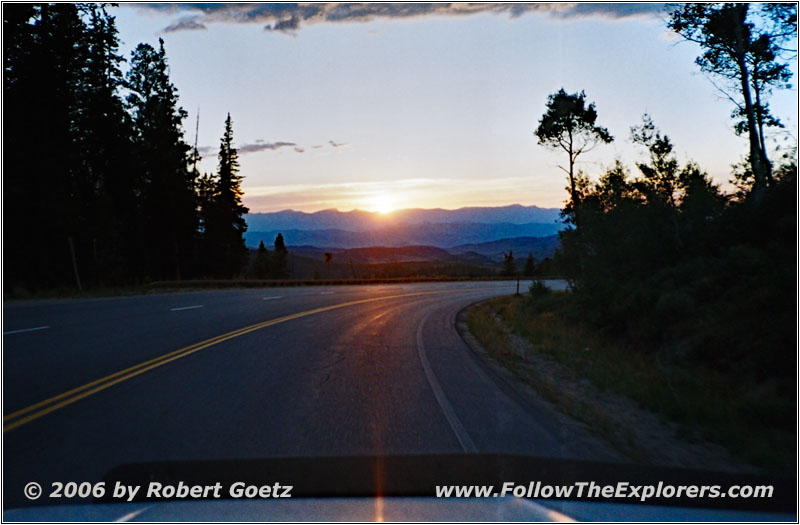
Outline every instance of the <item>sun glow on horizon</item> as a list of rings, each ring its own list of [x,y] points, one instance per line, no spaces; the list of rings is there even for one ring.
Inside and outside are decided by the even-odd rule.
[[[377,212],[383,215],[389,214],[390,213],[397,209],[397,207],[393,197],[388,194],[376,194],[365,200],[366,209]]]

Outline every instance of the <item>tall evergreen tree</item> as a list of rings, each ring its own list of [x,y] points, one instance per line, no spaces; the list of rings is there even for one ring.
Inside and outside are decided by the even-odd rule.
[[[271,271],[271,259],[270,254],[264,244],[263,240],[261,240],[252,265],[252,277],[259,279],[266,279],[270,277]]]
[[[185,113],[177,104],[177,89],[170,83],[163,41],[157,50],[145,43],[136,48],[128,75],[123,81],[116,25],[105,4],[8,4],[3,7],[4,41],[4,125],[7,130],[4,152],[4,234],[7,290],[18,287],[45,288],[80,282],[90,285],[131,282],[145,277],[174,278],[191,272],[198,227],[194,184],[197,172],[187,170],[187,150],[181,126]],[[123,87],[128,91],[127,106],[120,93]]]
[[[163,40],[159,39],[159,50],[147,44],[140,44],[132,53],[131,66],[127,75],[128,103],[133,117],[135,149],[138,157],[136,188],[140,203],[139,212],[142,219],[138,239],[138,247],[145,256],[144,265],[151,279],[179,279],[192,271],[193,247],[197,229],[196,207],[193,174],[188,168],[190,146],[184,141],[182,123],[188,114],[178,104],[177,90],[170,80]]]
[[[82,7],[87,20],[83,45],[83,72],[79,86],[79,110],[76,117],[76,152],[78,159],[76,178],[79,182],[79,199],[85,220],[80,232],[78,251],[82,256],[84,273],[94,282],[126,282],[136,270],[135,254],[127,240],[135,237],[136,204],[133,183],[132,160],[131,123],[120,94],[124,81],[120,66],[124,59],[118,53],[119,41],[114,17],[110,16],[103,4],[89,4]]]
[[[69,247],[83,226],[82,209],[77,199],[76,168],[77,164],[75,123],[79,108],[79,86],[82,78],[84,25],[76,4],[3,5],[4,33],[4,129],[14,131],[4,136],[4,242],[8,259],[7,276],[10,282],[33,288],[74,283]]]
[[[278,279],[285,279],[289,277],[288,256],[288,251],[282,233],[278,233],[275,239],[274,244],[272,271],[273,278]]]
[[[234,146],[232,120],[228,113],[225,123],[225,130],[220,142],[218,171],[214,187],[210,210],[204,224],[204,241],[208,248],[209,263],[214,274],[219,277],[233,277],[241,271],[247,259],[247,249],[245,248],[243,235],[247,228],[243,215],[250,211],[242,203],[243,192],[241,188],[242,177],[239,172],[238,152]]]

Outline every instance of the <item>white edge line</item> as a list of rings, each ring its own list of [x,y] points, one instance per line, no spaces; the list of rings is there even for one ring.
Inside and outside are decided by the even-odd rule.
[[[175,308],[170,309],[170,311],[176,311],[192,309],[201,308],[205,305],[193,305],[195,306],[191,306]]]
[[[442,410],[455,435],[465,452],[470,453],[477,452],[477,448],[467,431],[457,416],[452,406],[445,395],[428,361],[423,341],[422,332],[424,325],[430,314],[430,312],[424,316],[419,325],[416,334],[417,348],[420,360],[429,383],[433,391],[434,395]]]
[[[267,300],[278,299],[282,298],[282,296],[270,296],[268,297],[264,297],[263,300]]]
[[[335,293],[336,292],[330,291],[328,292],[321,292],[320,295],[331,295]]]
[[[14,330],[6,332],[3,332],[3,335],[15,334],[18,333],[36,331],[41,330],[48,329],[51,327],[49,326],[43,326],[39,327],[31,328],[26,329]]]

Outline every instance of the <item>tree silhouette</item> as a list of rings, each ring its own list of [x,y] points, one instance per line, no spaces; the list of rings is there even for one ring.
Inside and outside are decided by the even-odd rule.
[[[642,125],[631,127],[631,138],[634,143],[643,146],[647,149],[649,157],[649,163],[638,163],[637,166],[644,176],[645,192],[652,198],[659,198],[664,200],[674,207],[675,203],[675,191],[677,182],[678,162],[673,150],[673,146],[668,136],[662,134],[655,126],[650,116],[646,113],[642,119]]]
[[[180,278],[190,262],[197,224],[194,182],[188,169],[188,155],[190,148],[183,138],[182,122],[188,114],[178,104],[177,90],[170,80],[163,40],[159,39],[158,51],[148,44],[139,44],[132,54],[131,66],[127,75],[128,101],[134,124],[134,141],[138,162],[136,168],[139,175],[137,182],[141,214],[144,219],[143,234],[139,239],[139,246],[147,256],[145,263],[150,277],[158,279]]]
[[[532,277],[535,273],[535,261],[532,253],[529,253],[524,266],[523,275],[527,277]]]
[[[85,273],[88,281],[117,283],[124,282],[137,272],[140,266],[135,248],[137,208],[132,140],[132,123],[120,94],[125,82],[120,67],[124,59],[118,53],[119,41],[114,17],[109,15],[103,4],[88,4],[81,7],[86,19],[83,42],[83,67],[78,92],[78,103],[80,108],[75,117],[75,152],[80,160],[74,179],[80,183],[76,200],[80,204],[86,219],[76,240],[77,247],[83,255]]]
[[[763,131],[765,126],[781,124],[770,115],[765,98],[772,86],[786,86],[791,74],[787,64],[781,61],[782,56],[796,56],[796,51],[783,47],[797,38],[797,7],[792,4],[762,4],[736,3],[714,4],[695,3],[679,5],[673,12],[667,26],[685,39],[699,44],[704,52],[695,60],[702,71],[721,77],[728,85],[728,89],[737,92],[736,98],[720,88],[736,106],[734,116],[745,119],[736,123],[735,128],[738,133],[747,132],[749,140],[749,161],[755,181],[754,190],[758,195],[772,179],[771,165],[767,155]]]
[[[568,167],[558,166],[569,176],[570,190],[570,196],[573,204],[577,206],[579,199],[574,171],[574,166],[577,158],[582,154],[591,150],[600,143],[610,143],[613,139],[605,127],[596,126],[597,114],[594,103],[586,105],[584,92],[569,94],[562,88],[556,93],[549,96],[546,105],[547,109],[534,133],[537,137],[540,145],[544,145],[555,149],[561,149],[568,154]]]
[[[270,254],[264,244],[263,239],[259,244],[253,264],[252,273],[254,278],[261,279],[268,279],[271,275],[271,265]]]
[[[88,220],[80,198],[86,188],[79,150],[74,147],[78,139],[76,119],[80,112],[82,74],[86,56],[85,25],[75,4],[3,5],[4,31],[4,130],[3,167],[4,241],[7,282],[39,289],[76,282],[73,276],[73,262],[85,260],[79,249],[76,258],[69,246],[81,248],[79,236]]]
[[[517,269],[514,258],[513,254],[513,250],[510,250],[508,254],[504,253],[504,262],[502,272],[502,276],[513,277],[517,275]]]
[[[243,215],[248,212],[248,208],[242,205],[243,192],[241,188],[242,177],[239,173],[238,153],[233,144],[233,136],[232,119],[228,113],[225,123],[225,128],[218,155],[218,170],[216,178],[213,182],[208,178],[200,181],[204,191],[207,195],[209,186],[213,185],[210,207],[204,221],[204,239],[208,247],[212,272],[219,277],[231,277],[237,275],[242,269],[247,259],[247,249],[245,248],[243,235],[247,228]]]
[[[3,200],[6,291],[44,289],[71,284],[93,286],[179,278],[202,275],[231,276],[239,272],[247,254],[242,237],[246,208],[241,205],[241,179],[228,118],[218,174],[200,176],[196,169],[199,154],[185,143],[182,126],[187,113],[179,106],[177,88],[171,83],[163,40],[156,48],[142,43],[133,51],[127,73],[123,76],[115,18],[108,13],[108,4],[11,4],[3,6],[4,48],[4,125],[6,130],[3,160]],[[225,261],[216,261],[210,255],[226,254]]]
[[[273,278],[280,279],[284,279],[289,277],[288,258],[288,251],[282,233],[278,233],[274,242],[272,273]]]

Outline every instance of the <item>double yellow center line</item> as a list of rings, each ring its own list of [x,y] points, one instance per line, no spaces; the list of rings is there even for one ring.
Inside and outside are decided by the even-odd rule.
[[[468,290],[441,290],[439,291],[421,292],[356,300],[318,308],[289,315],[252,325],[233,331],[184,347],[90,382],[16,411],[3,417],[3,432],[11,430],[108,388],[112,386],[163,365],[220,343],[263,328],[285,322],[290,320],[344,307],[382,300]]]

